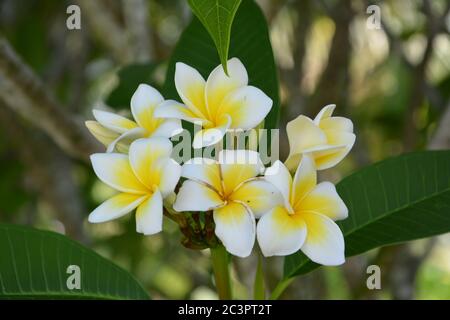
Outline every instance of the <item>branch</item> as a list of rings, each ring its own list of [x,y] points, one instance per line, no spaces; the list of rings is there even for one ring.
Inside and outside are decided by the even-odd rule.
[[[90,29],[98,41],[104,45],[112,54],[117,61],[123,64],[129,63],[133,57],[132,51],[128,42],[128,37],[124,29],[116,20],[109,7],[102,1],[82,0],[77,1],[81,8],[83,16],[85,16],[88,21]]]
[[[335,24],[335,30],[328,56],[328,61],[326,67],[322,73],[314,93],[307,103],[309,114],[317,114],[322,107],[332,102],[336,104],[339,108],[344,108],[347,104],[349,73],[348,67],[350,62],[351,47],[350,38],[350,26],[355,14],[350,0],[345,0],[336,5],[331,8],[327,7],[325,1],[325,10],[329,13]],[[341,113],[345,114],[344,110],[341,110]]]
[[[100,151],[100,145],[93,139],[85,128],[80,119],[76,119],[76,116],[67,112],[64,106],[60,105],[48,91],[38,76],[33,73],[32,69],[21,60],[5,38],[0,37],[0,96],[9,108],[20,115],[45,132],[68,154],[82,160],[87,161],[90,154]]]
[[[427,40],[427,44],[421,61],[413,71],[413,82],[406,113],[405,112],[404,129],[404,143],[405,151],[410,151],[416,148],[418,133],[417,127],[414,118],[416,112],[422,104],[425,98],[426,70],[434,48],[434,41],[436,37],[441,29],[442,17],[438,17],[432,12],[429,0],[423,0],[423,6],[422,10],[427,18],[426,30]],[[444,14],[445,18],[450,7],[448,6]]]
[[[146,0],[123,0],[122,3],[124,12],[125,22],[129,38],[129,43],[132,44],[133,55],[136,62],[145,62],[150,60],[153,56],[153,49],[151,45],[151,34],[148,13],[149,9]]]
[[[67,157],[48,137],[43,134],[34,132],[24,125],[14,113],[3,105],[0,100],[0,125],[4,134],[9,137],[8,142],[17,154],[17,157],[24,166],[27,183],[33,193],[39,195],[39,201],[45,202],[52,210],[56,216],[63,224],[67,235],[83,243],[88,243],[89,239],[85,233],[83,226],[84,214],[86,210],[85,204],[82,200],[78,186],[73,176],[74,165],[72,160]],[[33,210],[34,216],[37,210]]]
[[[428,145],[428,149],[432,150],[441,149],[450,149],[450,103],[449,103],[439,123],[439,125],[434,134]]]

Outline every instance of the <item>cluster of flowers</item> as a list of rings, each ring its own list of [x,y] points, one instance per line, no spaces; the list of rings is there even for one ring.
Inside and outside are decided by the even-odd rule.
[[[258,88],[248,85],[247,71],[239,59],[234,58],[228,61],[228,76],[220,65],[214,69],[206,81],[197,70],[183,63],[176,63],[175,84],[182,103],[164,99],[158,91],[142,83],[131,98],[131,110],[134,121],[109,112],[94,110],[95,121],[87,121],[87,126],[93,135],[107,147],[107,152],[92,155],[91,160],[96,175],[106,184],[120,192],[103,203],[90,214],[89,222],[98,223],[118,218],[136,209],[137,232],[149,235],[162,231],[164,205],[178,212],[193,211],[200,212],[213,211],[216,235],[231,254],[241,257],[250,255],[256,238],[264,256],[289,255],[301,249],[312,261],[326,265],[337,265],[344,262],[344,241],[342,233],[334,221],[347,218],[348,210],[331,182],[317,183],[317,171],[332,167],[342,160],[353,146],[355,139],[352,122],[345,118],[332,116],[335,105],[325,106],[314,120],[302,115],[287,124],[290,153],[285,163],[278,160],[268,168],[263,165],[257,152],[250,150],[221,150],[215,159],[194,158],[181,165],[171,158],[172,144],[169,138],[182,131],[181,120],[200,124],[202,129],[194,135],[193,148],[200,148],[220,143],[227,130],[235,129],[246,130],[254,128],[265,119],[272,106],[272,100]],[[174,191],[182,176],[184,181],[175,196]]]

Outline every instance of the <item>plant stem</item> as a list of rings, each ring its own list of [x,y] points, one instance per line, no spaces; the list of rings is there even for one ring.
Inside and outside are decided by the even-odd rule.
[[[287,278],[280,281],[275,288],[272,293],[270,297],[270,300],[277,300],[289,285],[290,285],[294,278],[293,277],[291,278]]]
[[[230,278],[228,264],[228,255],[223,245],[219,245],[213,248],[210,248],[211,253],[212,265],[215,278],[215,282],[218,295],[220,300],[228,300],[232,299]]]
[[[257,300],[265,300],[265,291],[264,272],[262,262],[262,257],[260,252],[258,255],[258,261],[254,284],[254,299]]]

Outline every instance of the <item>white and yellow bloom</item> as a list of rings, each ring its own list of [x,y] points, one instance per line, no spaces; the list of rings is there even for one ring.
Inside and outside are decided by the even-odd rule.
[[[303,154],[310,154],[314,160],[316,169],[321,170],[327,169],[334,166],[342,160],[349,152],[353,146],[356,138],[353,132],[353,124],[351,120],[343,117],[331,117],[336,105],[326,105],[319,113],[314,120],[302,115],[293,120],[288,123],[286,128],[290,147],[290,153],[285,163],[289,170],[294,171],[297,167],[301,159]]]
[[[155,137],[135,140],[130,146],[128,155],[116,153],[101,153],[92,155],[91,159],[94,171],[101,181],[120,192],[96,208],[89,216],[89,221],[93,223],[100,223],[118,218],[136,209],[136,231],[147,235],[156,233],[162,230],[163,208],[163,198],[173,193],[174,189],[180,178],[181,166],[170,158],[172,150],[172,144],[167,138]]]
[[[130,143],[135,140],[140,138],[155,137],[164,137],[169,138],[178,133],[182,129],[180,120],[176,119],[162,119],[154,117],[154,111],[157,105],[164,101],[162,95],[154,88],[146,84],[140,84],[131,99],[131,111],[135,121],[131,120],[119,115],[110,112],[99,110],[92,110],[96,121],[87,121],[86,126],[94,136],[98,140],[107,147],[107,152],[111,152],[116,149],[120,152],[127,153]]]
[[[184,164],[182,168],[182,176],[188,179],[183,184],[179,191],[173,207],[177,211],[206,211],[213,210],[216,236],[221,240],[228,252],[240,257],[247,257],[251,252],[255,239],[255,218],[260,216],[274,206],[283,202],[281,195],[275,186],[257,176],[264,172],[264,167],[257,152],[246,150],[224,150],[219,153],[219,161],[201,158],[195,158]]]
[[[257,227],[257,237],[260,248],[265,256],[271,256],[275,255],[282,256],[291,254],[300,250],[314,262],[325,265],[338,265],[344,263],[345,259],[344,252],[344,239],[341,231],[334,221],[347,218],[348,212],[347,208],[337,193],[333,183],[325,182],[318,184],[313,160],[310,156],[304,155],[293,179],[288,170],[280,161],[275,162],[273,166],[266,170],[265,178],[277,187],[283,195],[285,201],[284,205],[275,207],[260,218]]]
[[[262,122],[272,107],[272,101],[266,94],[256,87],[248,85],[248,75],[246,69],[239,59],[233,58],[228,61],[228,77],[224,71],[222,65],[217,66],[211,73],[206,81],[197,70],[181,62],[176,63],[175,78],[175,85],[178,93],[184,104],[171,100],[166,101],[156,108],[155,117],[180,119],[201,125],[203,129],[196,133],[193,143],[193,148],[199,148],[215,144],[221,140],[228,129],[240,129],[247,130],[255,127]]]

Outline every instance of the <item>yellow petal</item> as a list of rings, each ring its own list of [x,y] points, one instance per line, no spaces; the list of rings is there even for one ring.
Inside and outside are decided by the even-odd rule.
[[[322,170],[324,169],[321,162],[320,164],[318,160],[322,157],[333,154],[342,150],[343,146],[330,145],[326,144],[325,145],[321,145],[310,147],[305,149],[300,153],[290,155],[285,162],[286,167],[292,172],[295,172],[301,160],[303,155],[309,155],[313,158],[315,162],[315,166],[317,170]]]
[[[193,123],[197,124],[204,127],[206,126],[210,126],[213,124],[207,119],[202,117],[202,115],[198,115],[193,112],[186,106],[180,103],[173,100],[167,100],[157,106],[154,112],[154,116],[158,118],[177,119],[184,120]]]
[[[274,185],[281,193],[285,201],[285,203],[289,203],[290,199],[291,190],[292,184],[292,178],[288,170],[284,164],[280,160],[276,160],[274,164],[270,167],[266,169],[265,174],[265,179]]]
[[[257,88],[252,86],[246,86],[238,88],[230,93],[224,98],[220,107],[217,112],[216,118],[226,114],[230,116],[232,120],[230,128],[247,130],[255,127],[264,120],[271,108],[273,103],[271,98],[267,96],[264,92]]]
[[[290,201],[295,212],[301,202],[316,185],[317,183],[317,176],[314,162],[310,156],[304,155],[302,158],[301,162],[297,169],[296,173],[293,180],[293,184],[291,192],[291,201]]]
[[[130,147],[129,156],[131,167],[136,176],[147,188],[151,189],[155,186],[159,186],[161,181],[161,177],[164,173],[162,172],[165,164],[169,158],[172,151],[172,145],[169,139],[160,137],[152,137],[154,138],[140,139],[133,142]]]
[[[218,193],[222,193],[221,176],[219,165],[215,160],[204,158],[193,158],[184,164],[182,168],[182,176],[188,179],[205,183],[212,188]]]
[[[124,117],[106,111],[98,110],[93,110],[93,114],[95,118],[99,123],[105,127],[118,133],[123,133],[129,130],[137,127],[136,123]]]
[[[317,170],[322,170],[330,168],[337,164],[349,153],[353,146],[355,142],[356,136],[352,133],[330,130],[323,131],[327,134],[328,140],[330,145],[335,147],[330,149],[320,151],[320,150],[312,152],[316,165]]]
[[[117,190],[127,193],[138,194],[146,194],[148,190],[136,177],[132,169],[127,155],[112,153],[100,153],[91,155],[91,160],[94,171],[100,180]]]
[[[234,191],[232,193],[229,197],[230,200],[241,203],[248,206],[257,219],[277,205],[284,205],[284,200],[280,192],[274,185],[267,181],[260,179],[255,179],[244,183]]]
[[[131,108],[133,116],[139,126],[145,128],[147,131],[152,132],[157,128],[162,120],[160,119],[154,118],[153,113],[154,110],[157,105],[164,101],[163,97],[157,90],[150,86],[146,84],[140,84],[131,99]]]
[[[131,129],[122,134],[109,144],[107,148],[107,152],[114,152],[116,148],[118,152],[124,153],[128,153],[129,145],[134,141],[140,138],[144,138],[147,133],[146,129],[140,127],[136,127],[138,128]],[[120,150],[122,150],[126,145],[127,147],[125,152],[121,152]]]
[[[325,131],[330,130],[353,133],[353,124],[351,120],[347,118],[341,117],[331,117],[322,120],[319,125],[320,128]]]
[[[329,218],[323,215],[314,213],[305,213],[301,215],[307,226],[307,237],[301,249],[311,260],[319,264],[332,266],[339,265],[345,262],[345,257],[344,253],[345,249],[344,239],[341,231],[337,225]]]
[[[257,236],[258,242],[263,254],[267,257],[276,255],[277,256],[283,256],[295,253],[301,248],[305,240],[307,231],[305,221],[298,217],[299,216],[290,215],[284,207],[277,206],[260,218],[257,225]]]
[[[181,166],[174,160],[169,158],[163,161],[162,173],[160,180],[159,189],[164,199],[173,192],[180,178],[181,174]]]
[[[196,133],[194,137],[193,144],[193,148],[197,149],[205,147],[214,145],[222,140],[231,123],[231,117],[226,114],[221,117],[216,127],[201,130]]]
[[[177,62],[175,69],[175,84],[177,91],[179,95],[182,100],[195,115],[200,118],[207,118],[208,113],[206,108],[205,95],[205,81],[197,70],[183,63]]]
[[[315,187],[311,192],[309,192],[303,200],[299,202],[295,209],[299,211],[310,211],[314,212],[319,213],[328,217],[333,220],[339,220],[347,218],[348,214],[348,210],[345,204],[340,197],[337,192],[335,187],[332,183],[328,182],[322,182]]]
[[[336,105],[334,104],[329,104],[322,108],[320,112],[317,115],[314,120],[314,122],[318,127],[322,120],[323,120],[331,117],[336,107]]]
[[[224,150],[219,153],[219,160],[224,191],[225,195],[229,195],[236,187],[247,180],[263,173],[264,167],[258,153],[250,150]]]
[[[162,196],[159,190],[155,190],[155,192],[142,203],[138,207],[136,211],[136,231],[145,235],[150,235],[158,233],[162,230],[163,216],[163,205]]]
[[[215,208],[222,206],[224,202],[218,193],[209,187],[202,183],[190,180],[186,180],[183,184],[178,193],[175,202],[173,206],[174,210],[179,212],[188,211],[208,211]]]
[[[296,118],[288,123],[286,128],[289,142],[290,150],[289,155],[293,155],[301,153],[306,149],[317,146],[326,145],[327,143],[327,138],[324,132],[310,119],[306,117],[301,115]]]
[[[169,138],[174,136],[182,132],[183,128],[182,129],[181,121],[178,119],[164,119],[160,122],[159,122],[155,129],[151,134],[152,137],[164,137]]]
[[[93,211],[89,216],[88,220],[92,223],[99,223],[109,221],[120,217],[132,211],[146,199],[146,196],[139,195],[133,194],[121,193],[114,196],[108,200],[104,202]]]
[[[233,58],[227,61],[228,76],[225,74],[222,65],[217,66],[211,73],[208,78],[206,84],[206,96],[208,113],[210,118],[213,119],[216,117],[217,111],[224,97],[237,88],[248,85],[248,77],[246,69],[239,59]]]
[[[249,256],[254,245],[256,232],[255,227],[255,220],[251,213],[242,204],[231,202],[225,206],[215,210],[213,214],[215,225],[215,232],[218,238],[221,240],[227,251],[234,255],[241,257],[245,257]]]
[[[100,142],[106,146],[107,146],[120,136],[120,134],[103,126],[99,123],[96,121],[86,121],[85,124],[88,129],[93,136]]]

